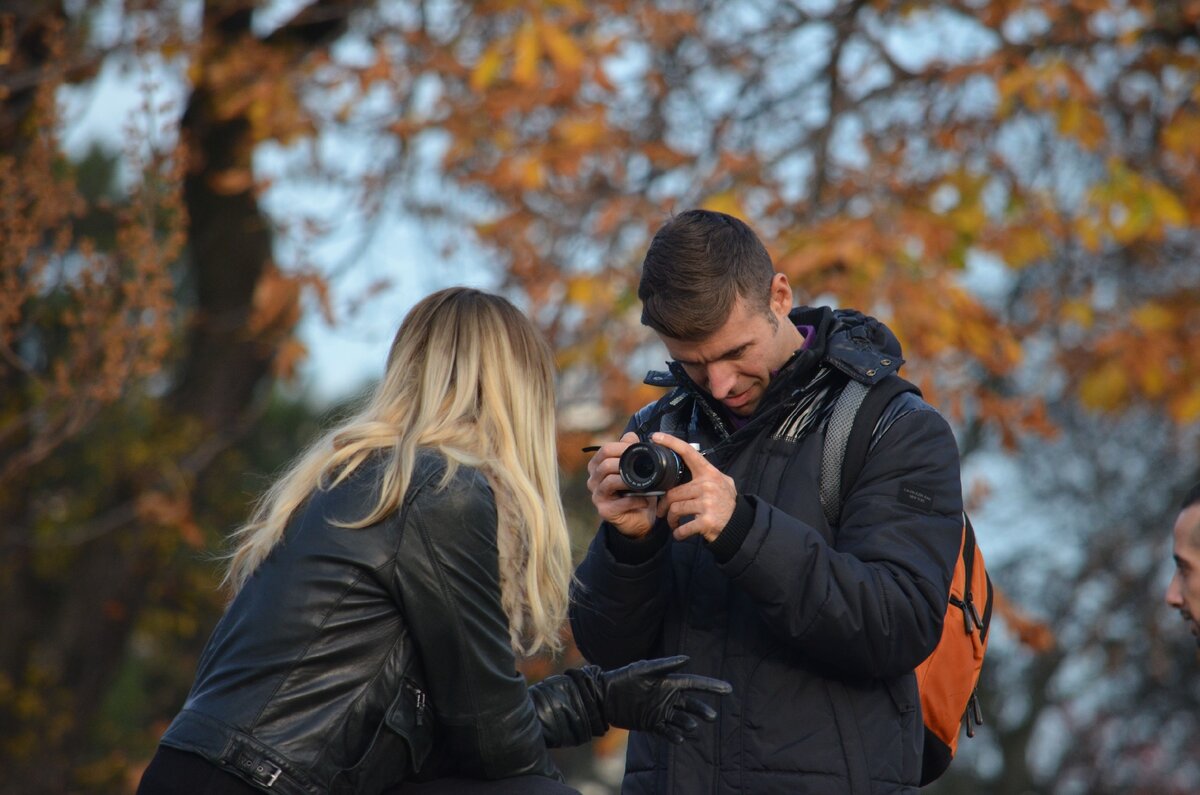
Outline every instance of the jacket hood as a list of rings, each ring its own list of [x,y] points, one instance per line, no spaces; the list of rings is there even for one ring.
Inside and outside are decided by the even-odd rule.
[[[789,314],[789,319],[798,326],[809,326],[815,329],[812,342],[804,350],[812,352],[818,360],[826,362],[855,380],[870,385],[897,371],[904,362],[900,342],[890,329],[879,321],[858,311],[849,309],[834,310],[828,307],[798,307]]]

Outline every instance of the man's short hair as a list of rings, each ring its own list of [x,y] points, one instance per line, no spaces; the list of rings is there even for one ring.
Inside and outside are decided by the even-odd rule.
[[[1186,510],[1195,504],[1200,503],[1200,482],[1199,482],[1192,486],[1185,496],[1180,509],[1181,511]]]
[[[645,255],[638,294],[643,306],[641,322],[667,337],[692,342],[703,340],[725,324],[739,295],[746,301],[749,308],[769,313],[771,282],[775,272],[770,256],[756,234],[744,222],[727,214],[704,210],[689,210],[674,217],[657,231]]]

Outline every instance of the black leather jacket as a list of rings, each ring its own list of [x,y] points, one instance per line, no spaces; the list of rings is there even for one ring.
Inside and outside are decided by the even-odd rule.
[[[463,466],[444,484],[445,462],[437,453],[421,451],[403,507],[392,517],[367,528],[347,529],[333,523],[358,520],[374,505],[381,459],[371,458],[336,488],[317,491],[292,519],[284,536],[231,603],[204,650],[194,685],[184,706],[162,739],[162,744],[201,755],[268,790],[286,793],[376,792],[418,774],[494,778],[534,774],[561,777],[547,753],[542,727],[510,647],[507,620],[500,603],[496,509],[490,487],[480,471]]]

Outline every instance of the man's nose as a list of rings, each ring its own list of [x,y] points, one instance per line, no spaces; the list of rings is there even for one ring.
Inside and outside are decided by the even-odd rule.
[[[1182,591],[1179,575],[1177,571],[1173,576],[1166,591],[1165,600],[1168,605],[1174,608],[1178,609],[1183,606]]]
[[[718,400],[728,397],[732,394],[736,384],[736,374],[727,363],[713,363],[706,366],[706,377],[710,394]]]

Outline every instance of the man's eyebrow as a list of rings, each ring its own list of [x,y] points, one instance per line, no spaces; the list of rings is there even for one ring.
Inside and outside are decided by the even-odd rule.
[[[749,341],[740,345],[723,352],[709,360],[709,362],[720,361],[737,358],[748,348],[753,344],[753,341]],[[695,365],[700,363],[693,360],[679,358],[675,360],[684,365]]]

